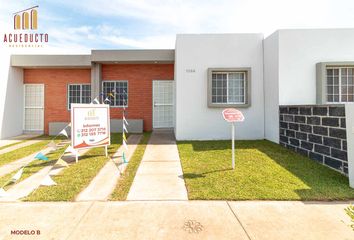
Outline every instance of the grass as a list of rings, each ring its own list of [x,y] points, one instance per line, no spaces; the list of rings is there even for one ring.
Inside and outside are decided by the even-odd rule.
[[[20,148],[0,155],[0,166],[2,166],[6,164],[17,160],[32,154],[41,150],[45,148],[46,146],[50,141],[51,140],[47,140],[43,139],[43,141],[38,142],[25,147]]]
[[[23,140],[22,140],[18,142],[13,143],[0,147],[0,150],[6,149],[7,148],[20,144],[30,140],[45,140],[52,139],[49,136],[45,135],[39,135],[41,136],[37,136]]]
[[[21,143],[23,143],[27,140],[23,140],[18,142],[17,142],[2,146],[1,148],[0,146],[0,150],[10,147],[20,144]]]
[[[354,199],[354,189],[349,188],[348,178],[333,170],[297,153],[291,151],[277,144],[264,140],[258,141],[236,141],[236,168],[232,171],[231,164],[231,141],[186,141],[178,142],[178,147],[182,163],[183,170],[189,198],[190,199],[241,200],[345,200]]]
[[[354,230],[354,205],[352,205],[348,206],[345,210],[345,211],[347,214],[351,219],[351,223],[350,225],[353,230]]]
[[[85,155],[80,157],[78,163],[73,164],[69,167],[64,169],[59,175],[51,177],[58,184],[54,186],[41,186],[35,191],[23,200],[26,201],[70,201],[74,200],[77,195],[86,187],[108,160],[107,156],[105,158],[104,148],[100,147],[89,150]],[[110,156],[114,154],[119,147],[122,140],[121,134],[111,134],[111,144],[108,149],[108,152]]]
[[[2,146],[1,148],[0,146],[0,150],[10,147],[23,143],[29,140],[35,140],[46,139],[46,138],[48,139],[46,135],[39,135],[41,136],[37,136],[23,140],[17,142]]]
[[[121,200],[126,200],[128,194],[131,186],[132,184],[138,168],[143,157],[146,147],[146,146],[151,135],[151,133],[144,133],[143,138],[138,145],[126,168],[124,172],[119,179],[115,189],[112,194],[110,200],[120,201]]]
[[[65,147],[56,150],[45,155],[48,157],[48,161],[36,160],[33,161],[25,167],[23,173],[21,177],[17,182],[17,183],[24,180],[29,177],[36,173],[43,168],[47,166],[51,165],[55,163],[66,148],[68,145],[63,146]],[[20,169],[17,169],[17,170],[5,175],[1,177],[0,178],[0,186],[2,186],[11,179],[11,177]],[[8,189],[15,184],[12,182],[3,187],[6,191]]]

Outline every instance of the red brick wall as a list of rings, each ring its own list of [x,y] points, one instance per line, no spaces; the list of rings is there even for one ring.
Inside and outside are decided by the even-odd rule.
[[[174,80],[174,64],[108,64],[106,65],[102,65],[102,80],[128,80],[128,99],[127,118],[134,119],[144,119],[144,131],[148,131],[152,130],[152,80]],[[111,118],[116,119],[120,119],[122,116],[122,108],[111,108]]]
[[[40,83],[45,85],[45,98],[44,121],[45,133],[48,134],[48,122],[70,122],[70,111],[67,110],[67,85],[73,83],[91,83],[91,69],[24,69],[24,83]]]

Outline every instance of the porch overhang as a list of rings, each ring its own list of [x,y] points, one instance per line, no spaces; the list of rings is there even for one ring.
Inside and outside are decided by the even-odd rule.
[[[11,55],[11,67],[30,68],[91,68],[91,55]]]
[[[175,57],[175,51],[172,49],[154,49],[150,50],[91,50],[91,62],[102,63],[128,64],[131,63],[135,64],[144,63],[153,63],[157,64],[159,63],[163,64],[170,63],[174,63]]]

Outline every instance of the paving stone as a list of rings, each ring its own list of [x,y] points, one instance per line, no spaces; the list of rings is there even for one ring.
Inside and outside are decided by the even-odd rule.
[[[342,160],[347,161],[347,152],[345,151],[340,150],[333,148],[331,150],[331,156],[335,158],[341,159]]]
[[[300,115],[312,115],[312,108],[310,107],[300,107]]]
[[[340,171],[342,171],[342,168],[343,162],[340,161],[336,159],[329,157],[325,156],[324,161],[325,164]]]
[[[310,151],[309,156],[310,158],[317,161],[321,163],[323,163],[323,155],[317,153],[311,152]]]
[[[328,134],[328,129],[327,127],[317,126],[313,126],[313,133],[315,134],[324,135],[322,136],[327,136]]]
[[[322,119],[322,125],[325,126],[339,127],[339,118],[335,118],[325,117],[323,118]]]
[[[307,117],[307,124],[314,125],[320,125],[321,120],[320,117]]]
[[[324,137],[323,140],[324,140],[323,142],[325,146],[333,147],[336,148],[340,149],[341,147],[341,140],[339,139],[328,137]]]
[[[327,116],[326,115],[328,114],[328,110],[327,107],[314,107],[313,110],[313,115]]]
[[[345,108],[343,107],[329,107],[329,115],[332,116],[345,116]]]
[[[326,146],[321,145],[317,145],[317,143],[314,148],[314,150],[315,152],[327,155],[330,155],[330,148]]]
[[[288,109],[289,114],[298,114],[299,112],[299,108],[297,107],[289,107],[289,111]]]
[[[308,142],[302,141],[301,142],[301,148],[305,148],[304,149],[312,151],[313,147],[313,144]]]
[[[300,124],[300,131],[308,133],[312,133],[312,126]]]
[[[329,131],[329,136],[343,139],[346,139],[346,130],[333,128],[330,128]]]

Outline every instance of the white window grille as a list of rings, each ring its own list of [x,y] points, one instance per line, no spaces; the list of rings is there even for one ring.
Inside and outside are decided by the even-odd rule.
[[[326,71],[327,89],[327,103],[337,103],[354,102],[354,67],[327,67]]]
[[[246,72],[212,72],[212,104],[245,104],[245,100],[246,90],[245,86],[246,76]]]
[[[128,105],[128,81],[103,81],[103,90],[104,98],[108,97],[109,101],[110,101],[109,104],[113,107],[123,107],[123,106],[127,107]],[[113,96],[109,95],[112,94]]]
[[[89,84],[69,84],[68,87],[68,108],[70,111],[71,107],[71,103],[90,103],[91,101],[91,85]]]

